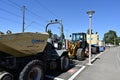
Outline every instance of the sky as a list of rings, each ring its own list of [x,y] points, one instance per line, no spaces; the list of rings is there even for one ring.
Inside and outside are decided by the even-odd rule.
[[[56,19],[61,20],[64,28],[64,33],[69,39],[69,35],[74,32],[84,32],[86,33],[89,28],[89,17],[87,13],[86,12],[90,10],[94,10],[96,12],[93,14],[92,21],[92,27],[93,33],[94,33],[98,32],[100,40],[102,40],[104,36],[104,34],[110,30],[112,30],[116,31],[117,35],[120,36],[120,9],[119,9],[120,7],[119,2],[120,4],[120,0],[0,0],[0,31],[6,33],[7,30],[11,30],[13,33],[22,32],[22,23],[23,17],[22,19],[23,13],[23,6],[25,6],[25,32],[45,32],[45,27],[50,20],[54,20]],[[57,25],[51,25],[50,24],[49,29],[51,29],[53,33],[59,34],[60,33],[59,24],[55,24]]]

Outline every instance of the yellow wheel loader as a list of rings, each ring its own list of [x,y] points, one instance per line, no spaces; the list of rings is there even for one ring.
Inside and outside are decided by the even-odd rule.
[[[70,58],[75,58],[79,60],[84,60],[85,58],[85,54],[86,56],[85,50],[88,44],[87,43],[86,37],[86,33],[72,33],[71,38],[72,36],[72,40],[70,41],[68,41],[68,52],[69,50],[68,54]]]

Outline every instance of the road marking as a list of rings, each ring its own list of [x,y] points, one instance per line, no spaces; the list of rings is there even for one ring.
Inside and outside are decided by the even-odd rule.
[[[86,66],[82,66],[82,68],[81,68],[68,79],[68,80],[72,80],[80,73],[84,70]]]
[[[101,53],[95,56],[91,61],[92,62],[94,62],[96,58],[97,58],[104,53],[102,51]]]
[[[55,80],[63,80],[65,79],[57,78],[57,77],[53,79]]]
[[[74,65],[77,67],[82,67],[84,65]]]
[[[72,80],[80,73],[84,70],[86,66],[78,65],[74,65],[80,67],[81,67],[78,71],[71,76],[68,80]],[[61,78],[48,75],[44,76],[55,80],[65,80]],[[95,56],[91,61],[92,62],[98,57],[104,53],[102,51],[101,53]],[[82,61],[75,60],[74,61],[80,62]]]
[[[117,54],[117,57],[120,63],[120,58],[119,53],[115,53]]]
[[[64,80],[64,79],[52,76],[47,75],[44,77],[46,77],[56,80]]]
[[[78,70],[76,69],[71,69],[66,72],[73,73],[74,73]]]

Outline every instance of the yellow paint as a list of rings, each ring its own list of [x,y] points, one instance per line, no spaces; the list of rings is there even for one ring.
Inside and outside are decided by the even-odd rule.
[[[0,51],[7,53],[14,56],[19,57],[33,55],[38,53],[43,52],[44,49],[47,43],[48,35],[47,33],[39,33],[25,32],[26,33],[22,33],[6,34],[0,35]],[[36,40],[36,41],[35,43],[31,40]]]
[[[91,44],[98,44],[99,42],[99,35],[97,34],[91,34],[91,40]],[[87,35],[87,39],[88,45],[90,42],[90,35],[88,33]]]

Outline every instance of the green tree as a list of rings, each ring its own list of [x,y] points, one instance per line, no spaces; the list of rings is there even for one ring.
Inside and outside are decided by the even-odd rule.
[[[52,32],[53,31],[49,30],[46,32],[49,34],[49,38],[52,37]]]
[[[105,43],[115,44],[118,45],[118,38],[116,32],[112,30],[109,30],[108,32],[104,34],[104,38],[102,39],[106,42]]]
[[[117,41],[118,39],[118,44],[120,47],[119,42],[120,44],[120,37],[118,37]]]

